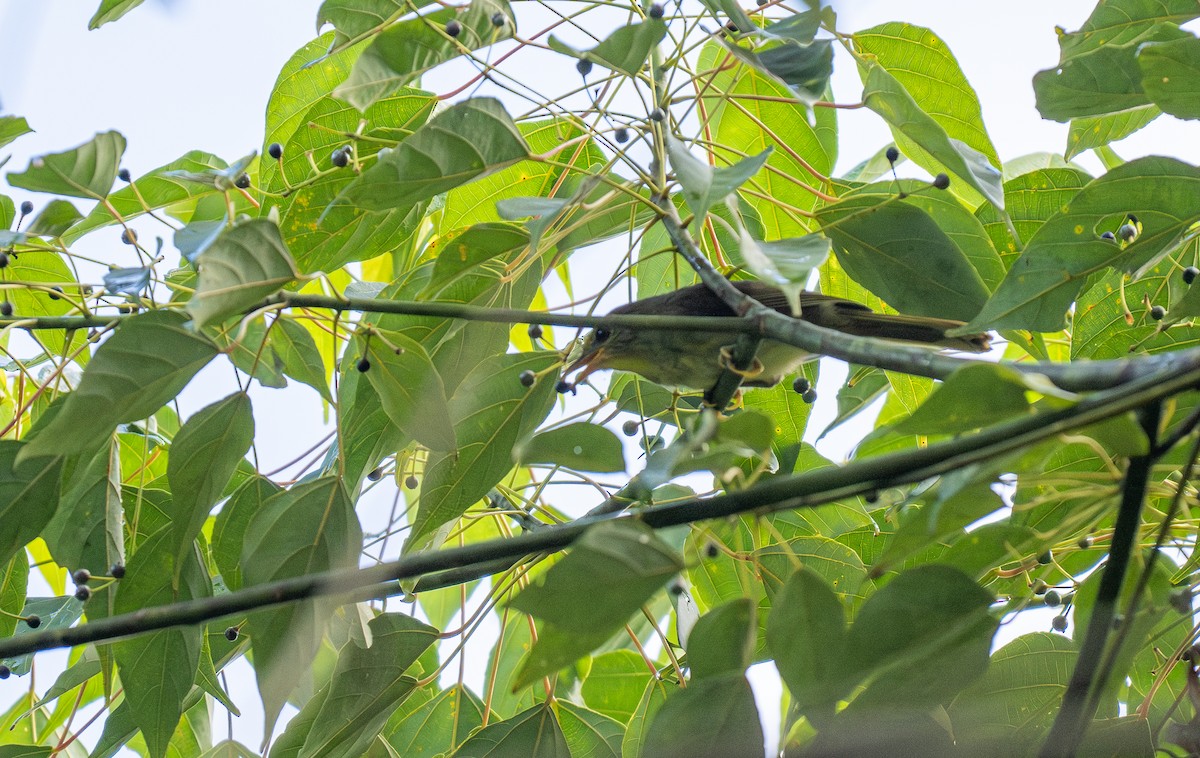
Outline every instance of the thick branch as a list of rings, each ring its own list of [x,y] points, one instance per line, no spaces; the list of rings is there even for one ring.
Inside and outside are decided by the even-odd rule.
[[[1152,452],[1130,458],[1122,487],[1122,498],[1117,515],[1109,553],[1083,642],[1061,707],[1039,755],[1043,758],[1072,758],[1095,712],[1099,700],[1097,690],[1105,685],[1103,679],[1097,677],[1113,625],[1117,605],[1133,548],[1137,541],[1149,475],[1157,456]],[[1150,451],[1154,449],[1161,408],[1158,402],[1146,407],[1142,425],[1150,439]]]
[[[100,620],[73,628],[32,632],[0,640],[0,658],[112,639],[169,627],[200,623],[225,616],[322,595],[366,597],[363,587],[440,572],[440,578],[467,581],[487,574],[505,559],[566,548],[592,524],[617,518],[638,519],[655,528],[748,513],[762,513],[815,506],[889,486],[916,482],[1018,449],[1041,440],[1118,415],[1188,389],[1200,382],[1200,367],[1167,375],[1143,378],[1116,389],[1088,397],[1073,407],[1005,422],[978,433],[931,445],[792,476],[775,477],[746,490],[706,499],[696,499],[649,507],[633,515],[592,517],[522,535],[433,552],[408,555],[395,561],[364,569],[321,573],[247,588],[226,595],[153,608]],[[375,588],[381,596],[398,592],[395,583]]]

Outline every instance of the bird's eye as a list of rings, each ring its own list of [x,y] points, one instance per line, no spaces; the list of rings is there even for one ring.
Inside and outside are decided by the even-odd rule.
[[[600,343],[606,341],[610,335],[610,330],[602,327],[596,329],[594,333],[594,343]]]

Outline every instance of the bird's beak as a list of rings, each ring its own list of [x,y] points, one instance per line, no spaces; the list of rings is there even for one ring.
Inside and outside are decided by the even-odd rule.
[[[583,369],[575,378],[572,383],[576,385],[581,384],[591,373],[604,368],[605,351],[603,346],[599,347],[589,347],[580,340],[567,358],[568,363],[563,372],[564,377],[579,369]]]

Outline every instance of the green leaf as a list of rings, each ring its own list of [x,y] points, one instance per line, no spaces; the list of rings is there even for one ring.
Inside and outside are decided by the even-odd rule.
[[[22,458],[76,453],[95,449],[114,429],[116,425],[147,418],[178,394],[194,375],[217,355],[217,348],[210,340],[185,328],[186,317],[178,312],[159,310],[134,316],[124,321],[113,336],[101,345],[86,368],[77,388],[67,398],[60,412],[47,425],[36,427],[37,435],[22,452]]]
[[[430,455],[418,508],[405,549],[407,553],[427,543],[431,535],[443,525],[457,518],[487,494],[512,468],[510,452],[518,440],[542,422],[553,403],[555,377],[542,374],[532,388],[522,386],[518,376],[526,370],[541,374],[559,359],[555,352],[495,355],[480,363],[461,383],[450,402],[450,415],[457,438],[457,450]]]
[[[1077,31],[1060,35],[1058,39],[1063,60],[1081,55],[1104,46],[1124,45],[1142,34],[1153,26],[1162,22],[1181,24],[1200,16],[1200,10],[1192,0],[1099,0],[1088,19]]]
[[[586,756],[590,758],[621,758],[621,744],[625,731],[623,725],[609,717],[563,699],[553,702],[558,722],[572,756]]]
[[[131,716],[145,738],[151,756],[162,757],[185,709],[185,699],[192,688],[198,666],[204,628],[197,626],[182,626],[153,632],[114,643],[114,651]],[[169,530],[161,530],[139,546],[126,567],[126,576],[118,583],[114,613],[130,613],[146,608],[205,597],[211,594],[208,577],[193,550],[177,562],[176,551]],[[173,590],[173,577],[181,578]]]
[[[1192,36],[1177,40],[1143,45],[1137,51],[1137,61],[1142,73],[1141,83],[1146,94],[1154,104],[1164,112],[1182,119],[1200,119],[1200,89],[1195,82],[1200,70],[1200,40]]]
[[[1038,72],[1033,79],[1038,110],[1044,118],[1065,122],[1071,119],[1119,112],[1150,105],[1150,100],[1142,85],[1142,73],[1138,63],[1138,50],[1147,43],[1169,41],[1192,36],[1170,23],[1162,23],[1151,27],[1135,38],[1122,45],[1108,44],[1089,52],[1065,59],[1056,67]]]
[[[537,434],[531,438],[518,444],[513,450],[514,460],[521,465],[540,463],[562,466],[575,471],[602,472],[616,472],[625,470],[623,447],[619,438],[607,428],[593,424],[578,422],[559,427]]]
[[[69,151],[33,158],[25,172],[8,174],[8,181],[13,186],[33,191],[93,199],[103,199],[114,183],[126,143],[122,135],[114,131],[97,134],[92,140]]]
[[[145,0],[102,0],[101,4],[89,22],[88,30],[94,30],[107,23],[118,20],[130,11],[142,4]]]
[[[514,15],[506,0],[476,0],[463,10],[448,8],[392,25],[374,37],[369,46],[354,63],[351,73],[334,91],[335,96],[362,110],[399,88],[417,80],[424,71],[462,55],[464,50],[477,50],[512,37],[515,27]],[[453,19],[460,24],[460,33],[453,38],[445,32],[445,24]],[[498,12],[507,22],[496,27],[490,19]]]
[[[425,204],[378,213],[349,205],[330,205],[358,176],[358,166],[371,165],[383,146],[404,140],[427,120],[437,102],[433,94],[415,89],[405,89],[382,99],[362,112],[328,95],[318,100],[301,114],[308,127],[297,129],[283,140],[283,160],[263,162],[260,172],[264,190],[287,194],[276,201],[280,214],[280,231],[299,268],[307,272],[331,272],[352,261],[365,260],[402,248],[424,216]],[[353,165],[335,171],[330,157],[335,150],[352,149]],[[327,173],[311,177],[313,160]],[[291,187],[286,179],[293,183],[308,176],[299,186]],[[347,134],[361,134],[361,138],[352,141]]]
[[[337,477],[322,477],[271,496],[254,515],[246,530],[241,559],[245,587],[327,570],[356,566],[363,536],[352,503]],[[265,711],[265,733],[269,735],[288,696],[304,674],[319,647],[327,621],[338,601],[327,598],[319,598],[252,613],[248,619],[256,675]]]
[[[408,209],[422,201],[528,157],[528,146],[498,100],[490,98],[474,98],[457,104],[443,111],[366,171],[346,188],[335,202],[353,204],[369,210]]]
[[[9,264],[4,271],[5,280],[9,282],[19,282],[27,287],[6,289],[6,296],[16,316],[25,317],[58,316],[77,311],[78,305],[72,305],[72,301],[78,302],[80,298],[74,276],[60,252],[45,250],[29,250],[9,257]],[[65,335],[59,332],[42,330],[37,339],[52,353],[61,353],[72,347],[82,344],[81,334]],[[52,286],[61,287],[69,293],[66,297],[53,293],[56,299],[50,298]]]
[[[450,754],[459,743],[481,726],[485,705],[467,688],[457,684],[439,692],[435,696],[407,714],[402,712],[411,706],[412,700],[406,702],[396,713],[404,717],[395,730],[387,734],[387,740],[395,749],[408,758],[437,758],[441,755]]]
[[[22,553],[24,546],[38,536],[54,515],[59,505],[61,456],[37,460],[19,461],[28,447],[27,443],[10,440],[0,440],[0,564],[7,564],[12,556]]]
[[[1025,250],[977,317],[960,331],[968,333],[985,328],[1015,328],[1054,332],[1064,326],[1066,311],[1089,276],[1111,266],[1131,273],[1151,266],[1164,254],[1172,250],[1195,221],[1200,220],[1200,210],[1194,202],[1200,170],[1171,158],[1151,157],[1128,162],[1088,184],[1035,232]],[[1143,227],[1140,237],[1126,247],[1100,237],[1101,233],[1122,223],[1130,213],[1137,216]]]
[[[986,670],[992,637],[998,623],[987,613],[994,598],[961,571],[943,565],[930,564],[902,573],[865,601],[848,633],[843,675],[849,685],[868,674],[872,680],[865,691],[855,699],[856,706],[888,708],[902,703],[906,706],[937,703],[965,688]]]
[[[219,192],[214,187],[186,180],[179,177],[176,172],[198,173],[210,170],[221,170],[228,167],[227,163],[215,155],[201,151],[190,151],[179,158],[155,169],[136,179],[129,185],[110,193],[106,203],[97,204],[79,224],[72,228],[65,239],[71,243],[93,230],[117,223],[109,207],[116,211],[125,222],[129,221],[148,212],[199,199]]]
[[[897,432],[921,434],[957,434],[982,427],[1004,419],[1029,413],[1031,409],[1027,392],[1036,389],[1025,380],[1025,374],[1006,366],[983,363],[966,365],[956,371],[934,390],[933,394],[910,416],[894,427]],[[1047,391],[1054,385],[1046,385]]]
[[[767,623],[766,640],[769,652],[774,658],[781,677],[787,685],[795,707],[801,714],[812,708],[831,706],[845,694],[845,686],[841,679],[840,670],[844,663],[847,632],[842,603],[823,578],[811,569],[801,565],[789,578],[782,591],[775,596]]]
[[[755,70],[729,67],[729,52],[715,41],[702,47],[699,65],[701,70],[716,72],[707,80],[708,86],[701,94],[716,145],[736,146],[736,150],[713,147],[718,159],[726,164],[733,164],[751,154],[775,147],[768,158],[766,167],[748,182],[745,199],[760,214],[765,231],[762,239],[771,240],[802,236],[811,231],[811,224],[797,215],[793,209],[811,211],[818,205],[815,196],[804,185],[816,186],[811,170],[827,177],[832,171],[837,155],[835,115],[831,109],[817,108],[811,124],[806,106],[796,101],[795,92],[772,77]],[[806,164],[796,159],[802,155]]]
[[[818,40],[807,44],[786,43],[761,47],[755,50],[749,50],[724,41],[726,50],[744,63],[786,86],[796,99],[804,103],[813,103],[826,92],[832,72],[833,49],[831,40]]]
[[[174,438],[168,463],[168,477],[173,495],[172,536],[179,561],[192,549],[192,543],[199,534],[213,507],[224,491],[234,471],[249,449],[254,437],[254,421],[251,401],[246,393],[238,392],[207,406],[189,418]]]
[[[1021,751],[1037,749],[1052,723],[1078,657],[1078,652],[1070,638],[1060,634],[1041,632],[1021,635],[995,652],[986,673],[980,679],[958,695],[948,709],[957,737],[971,754],[986,754],[996,747]]]
[[[1024,242],[1028,242],[1042,225],[1046,221],[1060,211],[1092,178],[1079,169],[1050,167],[1034,170],[1017,176],[1005,182],[1006,210],[1014,227]],[[981,206],[976,214],[987,232],[1000,256],[1004,271],[1009,270],[1021,253],[999,212],[990,206]],[[1000,282],[991,282],[991,290],[995,290]]]
[[[645,602],[682,568],[679,558],[669,547],[654,537],[647,527],[632,524],[601,524],[588,530],[575,544],[569,554],[546,573],[542,582],[527,587],[510,602],[510,606],[547,622],[537,642],[527,655],[517,675],[516,688],[556,671],[594,649],[626,623],[630,615]]]
[[[1071,119],[1065,156],[1068,161],[1088,150],[1098,148],[1123,139],[1146,126],[1163,113],[1157,106],[1147,105],[1119,112],[1090,117]]]
[[[428,5],[428,2],[416,2],[411,5],[401,0],[324,0],[317,13],[316,22],[318,29],[326,23],[332,24],[344,37],[352,39],[357,38],[385,25],[389,21],[410,11]]]
[[[390,419],[401,431],[436,451],[453,450],[456,444],[455,431],[441,378],[421,344],[397,332],[381,332],[380,338],[373,341],[369,349],[359,351],[371,365],[366,375],[379,396],[383,409]]]
[[[563,54],[597,64],[630,77],[638,77],[651,53],[666,35],[668,25],[661,19],[648,18],[644,21],[618,28],[597,46],[585,51],[577,50],[551,35],[548,43],[551,49]]]
[[[273,324],[269,337],[271,347],[279,356],[283,363],[283,372],[289,377],[316,389],[325,400],[332,403],[333,398],[329,388],[326,367],[313,336],[308,329],[292,318],[281,317]]]
[[[33,131],[29,126],[25,118],[16,116],[0,116],[0,147],[3,147],[18,138]],[[7,229],[7,225],[0,225]]]
[[[986,156],[991,164],[998,167],[1000,162],[995,149],[986,131],[978,98],[947,45],[931,29],[906,23],[891,22],[855,33],[853,39],[856,50],[871,56],[899,82],[918,106],[946,131],[947,135],[968,145]],[[902,135],[897,135],[897,147],[908,156],[913,144]]]
[[[657,758],[690,758],[701,755],[748,756],[764,755],[765,745],[760,718],[748,680],[741,674],[727,674],[722,676],[691,682],[689,686],[672,694],[655,714],[640,754]]]
[[[232,590],[240,589],[243,583],[241,560],[242,547],[248,525],[267,499],[283,490],[265,477],[254,476],[246,480],[230,497],[216,517],[211,540],[211,547],[213,559],[221,573],[222,582]]]
[[[496,758],[500,756],[528,756],[532,758],[571,758],[571,754],[551,706],[547,703],[535,706],[507,720],[488,725],[470,737],[454,754],[455,758]]]
[[[601,524],[591,528],[575,543],[569,554],[547,571],[541,582],[528,586],[510,602],[510,606],[571,632],[587,633],[602,628],[610,630],[620,629],[630,615],[683,568],[678,556],[647,527],[631,523]],[[606,588],[603,593],[595,591],[600,587]]]
[[[720,678],[732,674],[742,674],[752,662],[755,650],[757,625],[754,606],[749,598],[740,598],[718,606],[699,618],[687,638],[686,644],[688,665],[691,670],[693,683],[712,678]]]
[[[590,672],[582,684],[581,694],[586,705],[595,712],[608,716],[623,724],[627,724],[636,710],[651,675],[643,658],[632,650],[617,650],[592,657]]]
[[[932,173],[944,167],[952,176],[959,178],[998,208],[1003,208],[1004,200],[1000,172],[991,165],[985,156],[969,145],[952,137],[934,118],[924,111],[899,81],[882,66],[872,60],[859,67],[864,83],[863,103],[887,121],[898,143],[904,138],[919,147],[920,151],[909,151],[909,158]]]
[[[766,162],[773,148],[769,148],[756,155],[746,158],[726,167],[715,167],[694,157],[682,143],[667,135],[667,150],[671,165],[682,188],[684,197],[697,220],[702,222],[711,206],[723,200],[759,171]]]
[[[41,535],[58,565],[70,568],[86,568],[96,574],[104,573],[111,565],[125,562],[120,460],[120,445],[110,439],[92,454],[84,453],[65,465],[61,501],[53,519],[46,526]]]
[[[0,639],[12,636],[17,628],[19,615],[24,606],[28,585],[29,561],[22,549],[14,553],[0,572]]]
[[[288,284],[296,280],[300,275],[275,223],[267,218],[247,220],[228,229],[198,257],[199,282],[195,293],[187,304],[188,312],[200,327],[247,310]]]
[[[59,237],[78,220],[83,217],[72,204],[64,200],[55,199],[49,202],[39,213],[30,226],[26,229],[26,233],[30,236]]]
[[[366,650],[350,641],[341,651],[329,685],[329,692],[313,722],[320,727],[309,732],[300,752],[301,756],[330,755],[354,745],[363,736],[374,737],[382,728],[391,713],[416,685],[416,680],[403,674],[416,659],[438,639],[438,630],[404,614],[391,613],[378,615],[370,621],[371,645]]]
[[[819,211],[818,216],[824,231],[832,240],[838,261],[847,274],[898,310],[907,314],[969,320],[977,314],[987,301],[988,292],[979,274],[963,252],[924,210],[904,200],[863,196],[848,198]]]

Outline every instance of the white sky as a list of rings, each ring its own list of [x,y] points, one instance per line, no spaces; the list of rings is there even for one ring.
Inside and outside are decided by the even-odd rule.
[[[36,131],[0,152],[14,154],[5,171],[22,171],[31,155],[71,148],[103,130],[118,129],[130,142],[124,163],[135,176],[197,147],[231,160],[261,147],[264,108],[278,69],[292,52],[313,36],[317,0],[151,0],[122,20],[91,33],[85,28],[98,0],[0,0],[0,113],[25,116]],[[849,32],[894,19],[929,26],[947,42],[980,97],[988,130],[1003,160],[1034,151],[1063,151],[1066,126],[1042,120],[1036,112],[1030,80],[1034,73],[1057,62],[1054,25],[1076,29],[1094,4],[1086,0],[1014,1],[998,5],[952,0],[856,0],[839,4],[841,30]],[[314,393],[303,387],[253,392],[264,468],[286,460],[319,438],[325,418]],[[1194,163],[1200,160],[1200,144],[1186,124],[1164,117],[1116,148],[1126,158],[1162,151]],[[875,114],[862,110],[840,113],[841,171],[849,168],[891,140]],[[188,412],[232,390],[227,369],[218,376],[208,372],[187,391]],[[258,745],[257,694],[245,691],[233,695],[248,715],[235,722],[234,735],[249,745]],[[833,88],[840,102],[854,101],[859,90],[857,75],[843,55],[838,59]],[[47,687],[64,657],[55,653],[39,658],[39,692]],[[28,679],[0,681],[0,705],[6,708]],[[100,257],[125,255],[114,231],[110,240],[97,242]],[[27,198],[40,205],[49,198],[2,187],[18,204]],[[245,662],[231,672],[231,682],[251,682]],[[769,676],[754,677],[763,694],[779,685]],[[224,713],[218,710],[213,727],[217,738],[225,736]],[[827,402],[837,384],[829,377],[821,386]],[[777,708],[765,707],[764,716],[777,720]],[[572,66],[560,67],[577,83]]]

